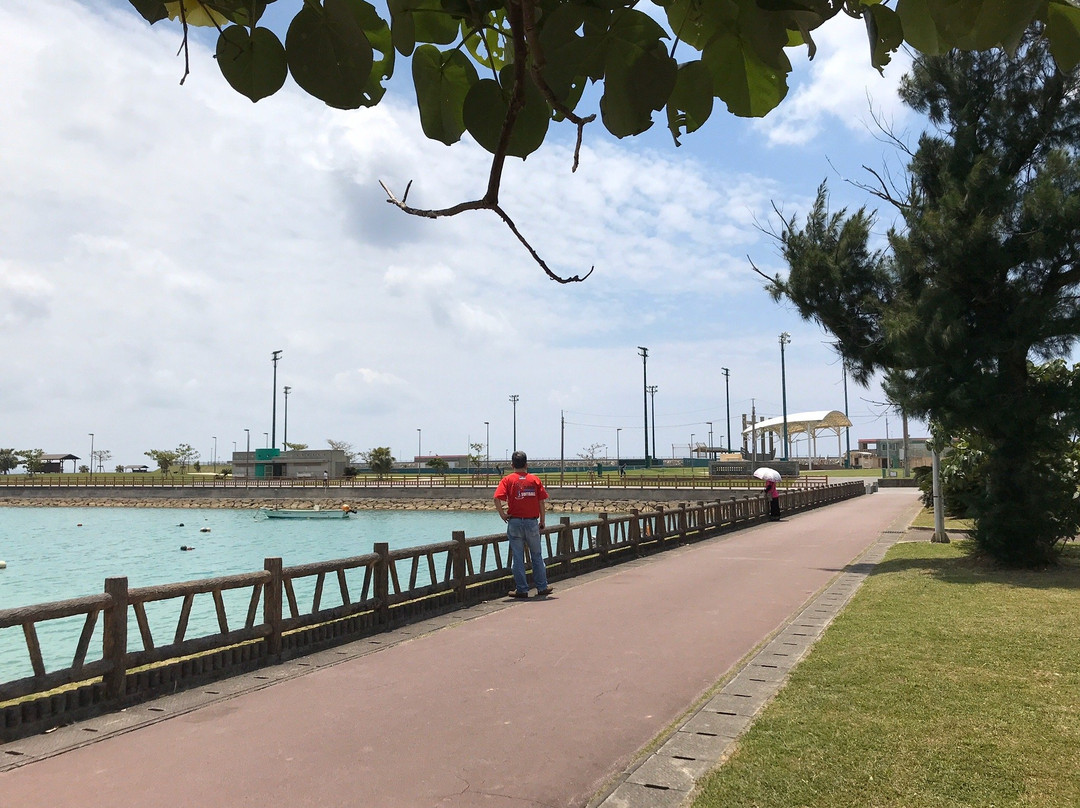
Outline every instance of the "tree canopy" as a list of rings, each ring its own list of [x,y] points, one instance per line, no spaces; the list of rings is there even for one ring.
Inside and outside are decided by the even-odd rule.
[[[900,191],[882,186],[876,194],[895,205],[903,225],[888,232],[888,248],[875,251],[869,245],[874,216],[866,211],[830,213],[824,184],[803,227],[793,219],[784,222],[780,236],[790,275],[770,281],[774,296],[791,299],[804,317],[817,320],[837,337],[839,349],[859,380],[884,371],[886,392],[906,413],[930,419],[941,439],[968,433],[985,454],[982,484],[972,508],[978,545],[996,558],[1009,564],[1036,565],[1052,559],[1057,542],[1075,537],[1080,526],[1074,501],[1080,476],[1072,469],[1080,418],[1080,373],[1061,362],[1080,335],[1080,75],[1059,70],[1038,31],[1033,31],[1019,44],[1014,58],[1001,51],[918,57],[900,89],[905,104],[927,115],[933,128],[922,136],[907,165],[907,186]]]
[[[892,5],[880,0],[654,0],[649,6],[633,0],[388,0],[381,10],[363,0],[129,0],[147,21],[175,20],[182,26],[185,57],[189,25],[217,27],[216,62],[229,85],[254,102],[276,93],[290,75],[302,90],[331,106],[344,109],[375,106],[383,97],[400,58],[411,58],[411,76],[423,134],[449,146],[467,133],[493,155],[486,188],[481,198],[434,211],[409,207],[407,187],[400,198],[384,185],[389,201],[411,214],[433,218],[484,208],[499,215],[549,276],[560,282],[583,280],[583,276],[562,277],[553,272],[535,252],[499,203],[499,188],[506,157],[525,158],[542,145],[553,122],[576,126],[579,148],[585,127],[599,116],[603,126],[617,138],[642,134],[660,117],[676,140],[703,127],[719,101],[734,115],[760,118],[781,103],[788,92],[789,48],[805,47],[812,59],[815,53],[814,31],[842,13],[866,22],[868,60],[881,71],[904,43],[927,55],[954,49],[1015,51],[1025,30],[1038,21],[1059,65],[1067,71],[1080,62],[1080,9],[1074,0],[898,0]],[[260,24],[270,3],[292,18],[284,35]]]

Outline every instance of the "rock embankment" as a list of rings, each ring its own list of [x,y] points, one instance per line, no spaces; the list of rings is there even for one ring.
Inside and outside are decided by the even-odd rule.
[[[155,497],[151,499],[134,498],[84,497],[74,495],[62,497],[36,497],[0,498],[0,507],[113,507],[215,509],[253,509],[266,508],[309,509],[317,505],[322,509],[338,509],[347,503],[353,510],[464,511],[482,511],[493,510],[491,498],[435,499],[409,499],[329,497],[318,499],[310,497],[294,500],[280,498],[264,499],[245,497],[212,499],[166,498]],[[547,511],[552,514],[595,513],[628,513],[635,508],[641,511],[653,510],[657,504],[672,508],[672,503],[653,503],[645,501],[615,501],[595,499],[560,501],[548,500]]]

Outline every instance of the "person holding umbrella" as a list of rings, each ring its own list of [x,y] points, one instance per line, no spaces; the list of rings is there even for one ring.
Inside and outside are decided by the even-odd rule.
[[[752,475],[765,481],[764,493],[770,500],[770,521],[776,521],[780,520],[781,516],[779,499],[780,497],[777,484],[782,476],[772,468],[763,467],[756,470]]]

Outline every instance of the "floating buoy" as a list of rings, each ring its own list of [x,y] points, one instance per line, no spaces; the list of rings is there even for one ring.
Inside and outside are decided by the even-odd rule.
[[[6,561],[0,560],[0,569],[4,569],[8,566],[7,565]]]
[[[184,527],[185,526],[184,523],[180,523],[176,526],[180,527]]]
[[[83,526],[82,523],[77,523],[77,527],[81,527]]]
[[[181,551],[191,551],[195,549],[193,546],[181,545],[180,548]]]
[[[212,530],[208,527],[204,527],[200,529],[201,534],[202,533],[208,533]]]

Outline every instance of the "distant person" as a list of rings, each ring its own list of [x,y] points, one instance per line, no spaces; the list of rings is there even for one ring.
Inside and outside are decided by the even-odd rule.
[[[323,477],[324,487],[328,487],[329,476],[328,471],[324,470],[323,475]]]
[[[764,493],[770,498],[770,521],[776,521],[780,520],[781,516],[779,499],[780,497],[776,481],[770,479],[765,481]]]
[[[624,462],[620,462],[619,467],[619,477],[626,477],[626,467]]]
[[[542,548],[540,531],[545,527],[545,501],[548,497],[548,493],[539,478],[528,471],[526,453],[516,450],[511,457],[513,470],[500,480],[494,494],[494,502],[500,516],[507,525],[507,535],[511,553],[515,589],[508,593],[508,597],[529,598],[529,587],[525,569],[524,549],[527,541],[529,548],[533,577],[539,597],[547,596],[553,591],[548,584]]]

